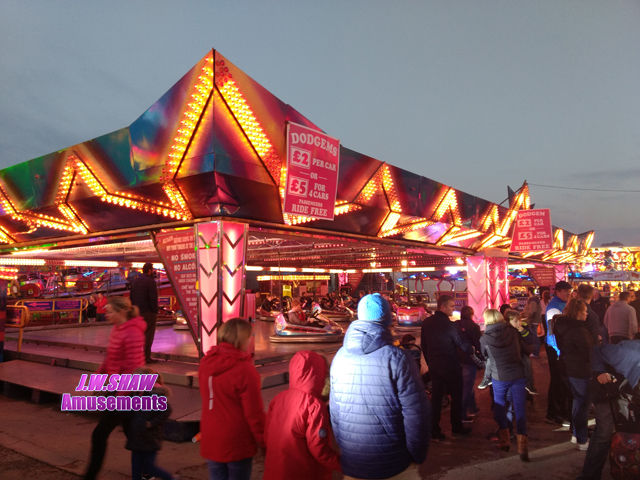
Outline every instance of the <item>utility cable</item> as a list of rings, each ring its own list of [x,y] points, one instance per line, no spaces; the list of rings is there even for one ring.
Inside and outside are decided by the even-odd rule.
[[[640,193],[640,190],[629,190],[619,189],[621,190],[605,189],[583,188],[573,187],[555,186],[539,184],[532,183],[528,183],[528,185],[533,186],[538,186],[547,188],[562,189],[570,190],[589,191],[607,192],[628,193]]]

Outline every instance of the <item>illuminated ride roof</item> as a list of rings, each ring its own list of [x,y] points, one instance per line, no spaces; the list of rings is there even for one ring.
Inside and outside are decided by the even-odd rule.
[[[165,94],[128,127],[0,171],[0,243],[13,246],[30,245],[81,237],[92,237],[128,229],[168,228],[213,218],[227,217],[289,231],[295,230],[332,232],[367,239],[392,239],[401,244],[441,249],[452,248],[467,254],[490,248],[509,249],[516,211],[530,207],[529,191],[526,182],[513,196],[508,209],[341,146],[339,176],[334,222],[282,214],[282,201],[286,170],[285,123],[290,121],[322,131],[292,107],[278,99],[213,49]],[[573,260],[589,247],[594,232],[576,235],[554,227],[554,250],[522,255],[560,263]]]

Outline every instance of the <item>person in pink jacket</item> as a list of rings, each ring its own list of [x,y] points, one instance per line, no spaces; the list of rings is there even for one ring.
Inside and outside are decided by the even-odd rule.
[[[333,470],[340,471],[340,463],[338,455],[331,445],[331,429],[328,409],[322,399],[323,390],[328,373],[327,361],[317,353],[310,351],[301,351],[296,353],[290,361],[289,372],[289,389],[278,394],[270,403],[265,430],[266,457],[263,480],[294,479],[317,480],[331,480]]]
[[[137,307],[132,306],[128,298],[117,296],[110,298],[105,308],[107,321],[114,325],[110,335],[105,359],[96,373],[101,374],[114,375],[131,374],[139,367],[144,366],[145,362],[144,352],[146,323],[140,315]],[[112,411],[105,410],[99,422],[92,433],[91,446],[91,456],[88,469],[84,476],[85,480],[94,480],[100,471],[106,451],[108,438],[112,431],[121,423],[122,413],[116,410]]]

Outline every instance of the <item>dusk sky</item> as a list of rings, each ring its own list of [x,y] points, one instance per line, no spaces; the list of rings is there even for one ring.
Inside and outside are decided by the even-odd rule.
[[[0,11],[0,169],[127,127],[159,98],[213,47],[283,101],[294,107],[346,147],[497,203],[507,198],[507,185],[517,189],[523,182],[573,188],[613,190],[609,192],[553,189],[531,185],[531,197],[537,208],[551,208],[553,224],[575,233],[596,230],[594,246],[613,241],[640,246],[640,1],[539,0],[523,1],[406,1],[402,0],[298,1],[67,1],[1,0]]]

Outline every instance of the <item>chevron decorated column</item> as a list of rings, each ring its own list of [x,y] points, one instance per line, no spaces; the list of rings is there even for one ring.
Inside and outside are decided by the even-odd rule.
[[[554,265],[554,267],[555,279],[556,283],[560,281],[566,281],[567,279],[567,271],[568,269],[566,265]],[[551,286],[550,292],[553,297],[555,290],[555,286]]]
[[[243,312],[245,281],[245,261],[247,246],[247,225],[238,223],[218,221],[196,225],[198,274],[199,346],[201,357],[217,342],[217,330],[226,321],[232,318],[242,316]]]
[[[474,310],[476,322],[482,322],[482,315],[485,310],[489,308],[494,308],[498,309],[503,303],[508,303],[509,299],[508,270],[508,258],[501,252],[497,252],[492,255],[483,254],[467,258],[467,280],[468,300],[469,304]]]

